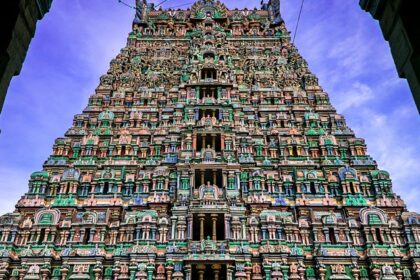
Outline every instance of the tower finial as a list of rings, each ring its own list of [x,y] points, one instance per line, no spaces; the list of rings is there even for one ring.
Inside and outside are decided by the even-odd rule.
[[[271,20],[273,25],[278,25],[280,24],[284,21],[281,16],[280,5],[280,0],[270,0],[268,4],[268,9],[270,13]]]
[[[146,23],[147,12],[149,8],[153,9],[153,3],[149,4],[148,5],[147,0],[136,0],[136,13],[135,18],[133,22],[133,24],[141,25]]]

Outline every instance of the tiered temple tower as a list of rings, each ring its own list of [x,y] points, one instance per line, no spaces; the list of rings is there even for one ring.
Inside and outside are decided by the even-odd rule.
[[[111,63],[108,73],[100,78],[100,83],[84,112],[75,116],[73,125],[62,138],[57,139],[43,170],[32,174],[29,181],[29,191],[18,201],[15,212],[0,217],[0,279],[93,279],[186,280],[373,279],[420,279],[420,218],[418,214],[407,212],[403,201],[393,192],[389,173],[378,169],[376,162],[369,156],[363,139],[357,138],[335,109],[293,44],[281,18],[279,0],[272,0],[257,10],[228,10],[222,3],[209,0],[198,1],[188,10],[157,10],[151,4],[138,0],[136,17],[126,46]]]

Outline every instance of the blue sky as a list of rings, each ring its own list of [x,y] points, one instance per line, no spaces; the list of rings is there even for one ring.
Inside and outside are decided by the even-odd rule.
[[[0,214],[12,211],[17,200],[26,191],[30,174],[34,171],[41,170],[43,163],[51,153],[54,140],[62,135],[71,125],[74,115],[81,112],[99,82],[99,77],[107,71],[109,63],[126,43],[126,37],[130,30],[134,11],[118,3],[118,0],[55,0],[50,12],[39,24],[20,75],[12,80],[0,120]],[[388,45],[383,38],[377,23],[352,0],[306,0],[299,29],[295,43],[314,73],[318,76],[325,91],[329,93],[333,105],[345,116],[348,123],[358,136],[366,139],[369,153],[377,160],[380,168],[389,171],[393,179],[394,191],[401,195],[411,211],[420,211],[420,204],[416,201],[420,196],[419,180],[420,172],[416,171],[417,162],[420,158],[420,119],[406,81],[398,78]],[[300,5],[299,0],[282,0],[282,14],[290,31],[294,32]],[[224,1],[228,7],[259,7],[259,1]],[[170,7],[193,1],[168,0],[165,5]]]

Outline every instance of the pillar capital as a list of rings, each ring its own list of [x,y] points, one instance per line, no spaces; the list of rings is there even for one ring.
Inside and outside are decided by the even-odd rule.
[[[204,219],[205,218],[205,214],[201,213],[200,212],[197,216],[201,219]]]
[[[198,264],[197,264],[196,268],[198,269],[196,270],[205,270],[206,269],[206,265],[202,263]]]

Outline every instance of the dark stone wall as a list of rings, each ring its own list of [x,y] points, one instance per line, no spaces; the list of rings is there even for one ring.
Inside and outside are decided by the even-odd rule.
[[[34,35],[37,21],[43,18],[50,8],[52,0],[2,0],[0,4],[0,114],[1,112],[8,88],[12,77],[19,74],[32,38]]]
[[[364,10],[370,13],[373,17],[379,21],[384,37],[389,43],[399,76],[407,79],[418,109],[420,113],[420,18],[418,14],[420,10],[420,1],[408,0],[361,0],[360,5]]]

